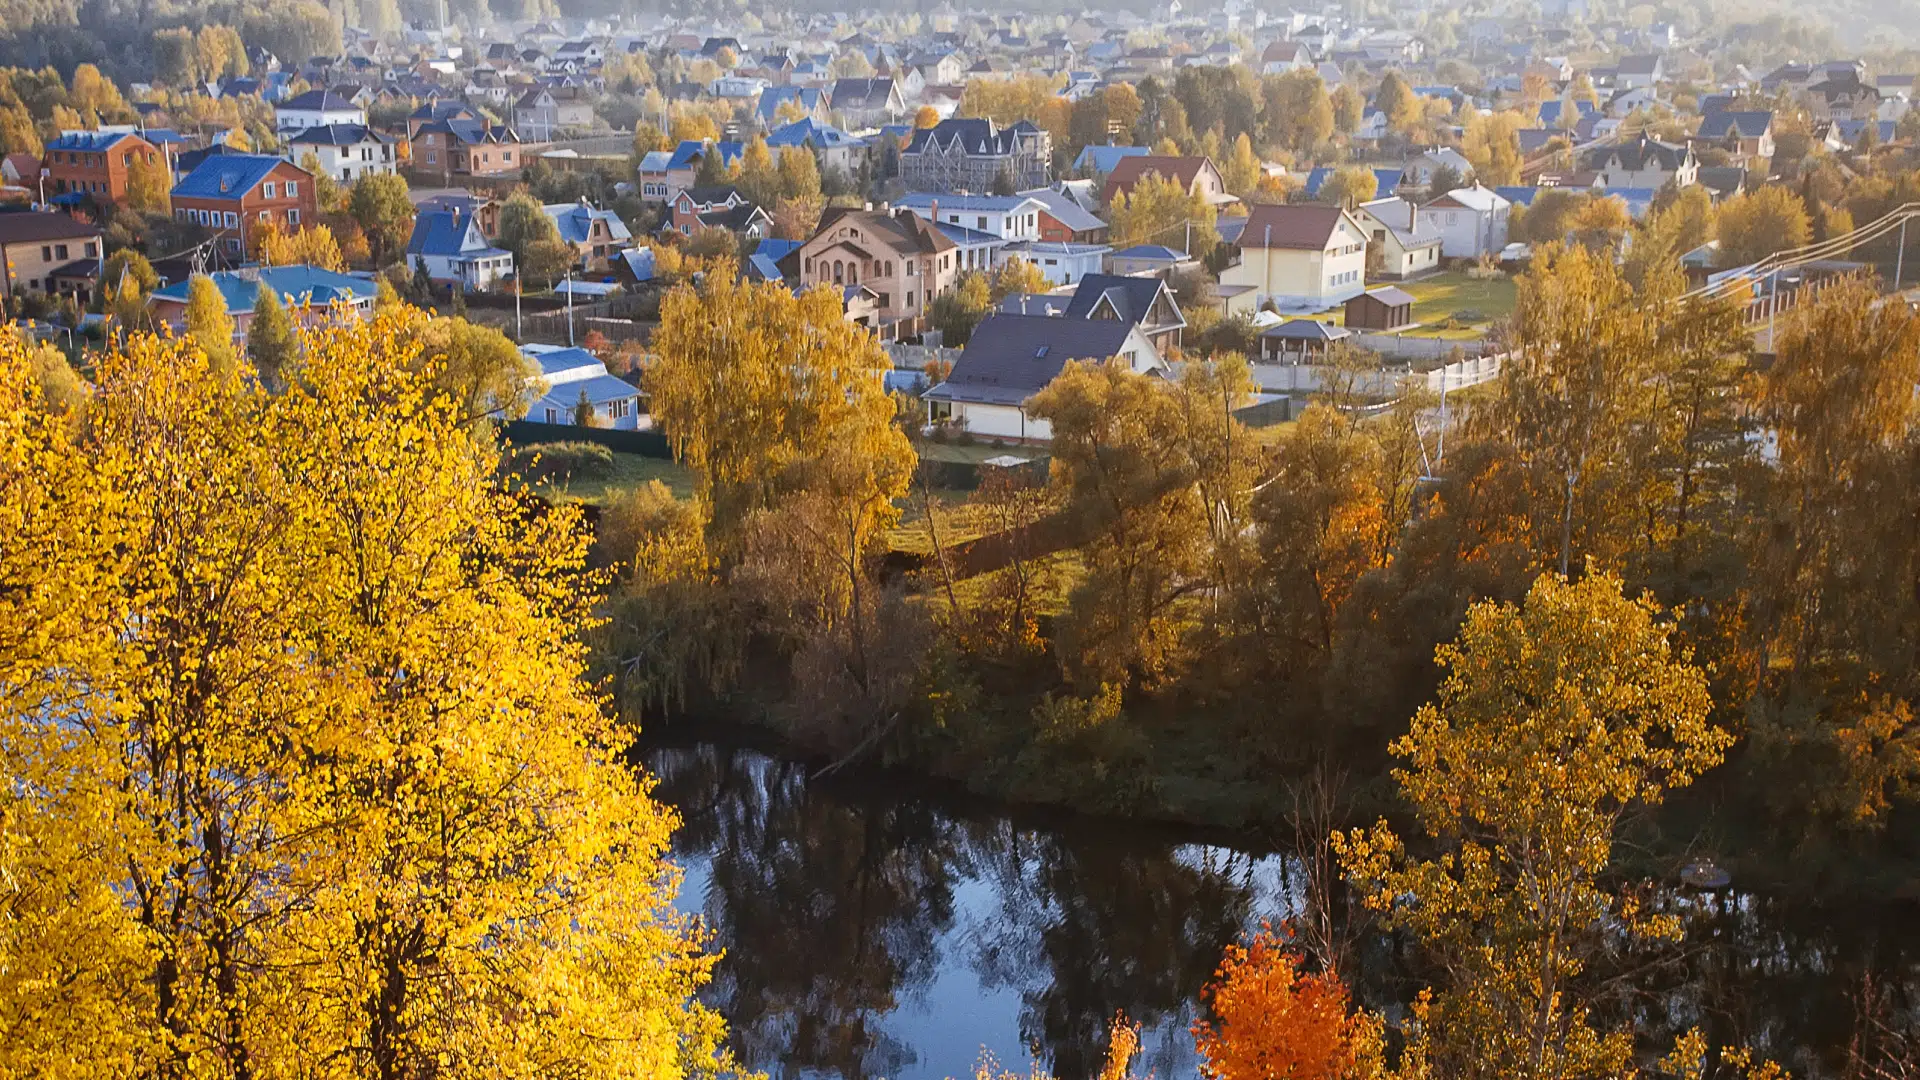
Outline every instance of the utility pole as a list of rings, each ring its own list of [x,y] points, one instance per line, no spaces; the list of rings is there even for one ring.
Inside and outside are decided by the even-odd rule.
[[[574,344],[573,303],[573,291],[571,287],[571,272],[570,267],[566,273],[566,280],[567,293],[566,302],[566,315],[568,335],[568,344],[571,348]]]
[[[515,288],[515,319],[516,337],[521,343],[525,342],[521,313],[521,283],[518,269],[516,268],[514,280]]]
[[[1904,259],[1907,237],[1907,228],[1910,218],[1903,218],[1900,229],[1899,242],[1896,259],[1896,276],[1894,284],[1894,292],[1897,293],[1901,291],[1903,280]]]

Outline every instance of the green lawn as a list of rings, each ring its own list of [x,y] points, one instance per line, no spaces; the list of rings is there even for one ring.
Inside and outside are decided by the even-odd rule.
[[[1423,327],[1434,327],[1463,312],[1471,313],[1468,328],[1430,331],[1421,335],[1455,339],[1479,337],[1494,324],[1504,320],[1513,313],[1517,289],[1511,276],[1477,281],[1461,271],[1450,271],[1398,286],[1415,298],[1412,318]]]
[[[689,497],[694,490],[693,478],[685,467],[674,461],[627,453],[614,453],[612,471],[604,477],[578,478],[566,482],[554,481],[533,484],[535,492],[555,502],[576,502],[605,506],[615,500],[623,492],[637,488],[653,480],[660,480],[679,498]]]

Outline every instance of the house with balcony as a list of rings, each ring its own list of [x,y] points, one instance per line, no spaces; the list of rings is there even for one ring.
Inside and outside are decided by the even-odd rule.
[[[490,290],[511,279],[514,267],[511,253],[488,243],[475,217],[457,210],[425,210],[416,215],[407,247],[406,260],[409,267],[425,267],[431,280],[436,284],[471,292]]]
[[[875,294],[872,321],[883,323],[922,316],[935,298],[951,290],[963,269],[957,243],[929,221],[904,208],[886,212],[846,208],[828,208],[815,234],[796,252],[801,287],[824,284],[842,288],[866,286]]]

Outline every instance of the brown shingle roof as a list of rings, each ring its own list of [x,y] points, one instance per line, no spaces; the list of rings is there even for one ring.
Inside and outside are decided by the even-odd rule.
[[[65,214],[34,212],[0,213],[0,244],[7,244],[62,239],[87,238],[101,236],[101,231],[97,226],[79,221]]]
[[[1184,156],[1142,155],[1122,158],[1109,175],[1103,191],[1103,201],[1109,202],[1119,193],[1130,192],[1136,182],[1150,173],[1178,180],[1182,186],[1190,190],[1200,170],[1210,164],[1205,156],[1188,157]]]
[[[1254,206],[1240,235],[1239,247],[1243,248],[1324,250],[1345,213],[1341,208],[1328,206],[1273,204],[1262,204]]]

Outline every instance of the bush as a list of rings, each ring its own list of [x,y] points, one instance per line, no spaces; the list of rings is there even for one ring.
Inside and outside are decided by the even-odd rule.
[[[515,449],[506,460],[505,467],[508,472],[536,481],[559,481],[604,479],[613,473],[613,454],[608,447],[589,442],[558,442],[531,445]]]

